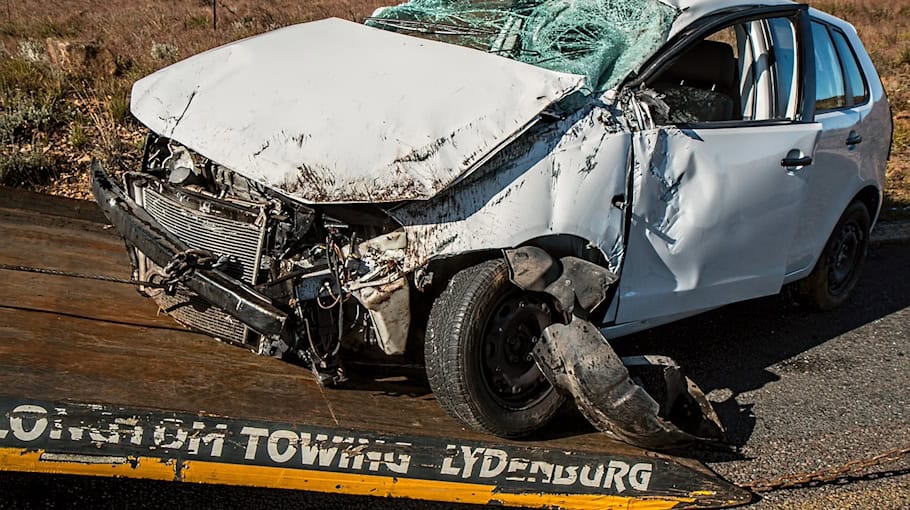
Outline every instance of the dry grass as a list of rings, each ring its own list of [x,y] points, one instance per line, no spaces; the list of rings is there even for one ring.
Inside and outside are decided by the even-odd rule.
[[[891,158],[888,165],[884,216],[892,218],[910,218],[910,0],[826,0],[811,3],[812,6],[847,20],[855,26],[881,76],[893,110],[895,128],[894,132]]]
[[[290,1],[217,0],[217,30],[213,29],[213,12],[211,0],[111,0],[103,3],[86,0],[57,0],[50,5],[44,0],[6,0],[0,7],[0,184],[15,185],[78,198],[89,198],[87,166],[92,156],[104,159],[113,170],[126,170],[137,163],[144,132],[129,115],[129,89],[135,80],[175,61],[225,43],[286,25],[333,16],[359,21],[385,2],[336,0]],[[61,64],[48,46],[74,43],[75,53],[66,53],[68,61]]]
[[[227,42],[286,25],[332,16],[359,21],[378,7],[396,0],[217,0],[217,30],[213,30],[212,0],[110,0],[104,3],[87,0],[6,0],[0,6],[0,183],[5,182],[3,168],[15,168],[16,184],[70,196],[87,197],[87,163],[93,155],[106,159],[115,168],[127,168],[136,162],[143,133],[128,114],[128,90],[134,80],[174,61]],[[878,68],[894,109],[895,127],[893,151],[888,170],[886,215],[910,217],[910,0],[822,0],[811,5],[850,21],[856,26]],[[91,57],[86,65],[71,66],[58,73],[43,62],[28,62],[26,57],[46,59],[46,39],[89,43]],[[57,174],[41,174],[51,161],[59,165]]]

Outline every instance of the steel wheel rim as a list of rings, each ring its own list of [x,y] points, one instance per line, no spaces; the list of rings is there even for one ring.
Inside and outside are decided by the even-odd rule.
[[[544,303],[532,299],[513,288],[492,307],[492,312],[486,322],[481,342],[481,368],[483,384],[489,394],[499,406],[512,410],[522,410],[530,408],[542,401],[554,390],[537,366],[530,354],[533,347],[539,339],[543,328],[548,322],[548,309]]]
[[[851,221],[841,228],[831,247],[828,257],[828,289],[832,294],[837,295],[844,291],[855,275],[862,249],[864,237],[859,226]]]

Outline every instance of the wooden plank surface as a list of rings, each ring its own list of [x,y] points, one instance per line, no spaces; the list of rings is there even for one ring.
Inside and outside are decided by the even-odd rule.
[[[275,359],[261,357],[186,329],[159,313],[155,304],[128,285],[0,270],[0,394],[48,400],[63,400],[267,420],[386,433],[399,433],[532,446],[668,458],[614,441],[595,431],[573,413],[566,414],[531,441],[511,442],[463,428],[440,409],[425,383],[404,377],[356,381],[342,389],[320,389],[307,368]],[[62,200],[37,194],[29,197],[0,188],[0,264],[23,264],[128,278],[128,260],[121,240],[94,216],[84,202]],[[689,459],[673,459],[694,469],[707,472],[701,464]]]

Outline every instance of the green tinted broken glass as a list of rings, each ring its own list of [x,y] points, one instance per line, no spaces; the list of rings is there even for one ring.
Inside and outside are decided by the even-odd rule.
[[[672,23],[678,14],[675,9],[657,0],[413,0],[404,4],[380,9],[366,21],[368,25],[495,53],[520,61],[552,70],[586,76],[587,92],[602,92],[616,87],[631,72],[637,69],[665,43]]]

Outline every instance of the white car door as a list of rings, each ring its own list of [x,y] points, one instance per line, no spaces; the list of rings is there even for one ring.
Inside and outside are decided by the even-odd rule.
[[[810,189],[799,222],[796,238],[788,258],[788,280],[795,280],[808,274],[813,268],[839,218],[859,187],[861,180],[861,154],[865,147],[861,145],[863,130],[860,125],[861,114],[870,109],[868,88],[843,31],[814,19],[811,23],[816,76],[815,85],[815,120],[824,127],[820,138],[813,167],[806,175]]]
[[[654,128],[640,132],[635,143],[633,197],[626,258],[621,277],[616,324],[638,321],[660,322],[661,317],[681,316],[728,303],[779,292],[786,272],[787,260],[807,193],[806,171],[810,170],[822,125],[802,119],[799,61],[805,57],[797,46],[801,13],[788,16],[737,21],[689,48],[699,54],[688,59],[701,65],[677,69],[683,57],[648,83],[664,96],[670,114]],[[782,48],[778,59],[773,58],[770,32],[775,27],[790,30],[790,48]],[[735,104],[733,113],[711,105]],[[726,68],[735,70],[732,78],[715,70]],[[682,94],[697,97],[697,101],[676,99]]]

